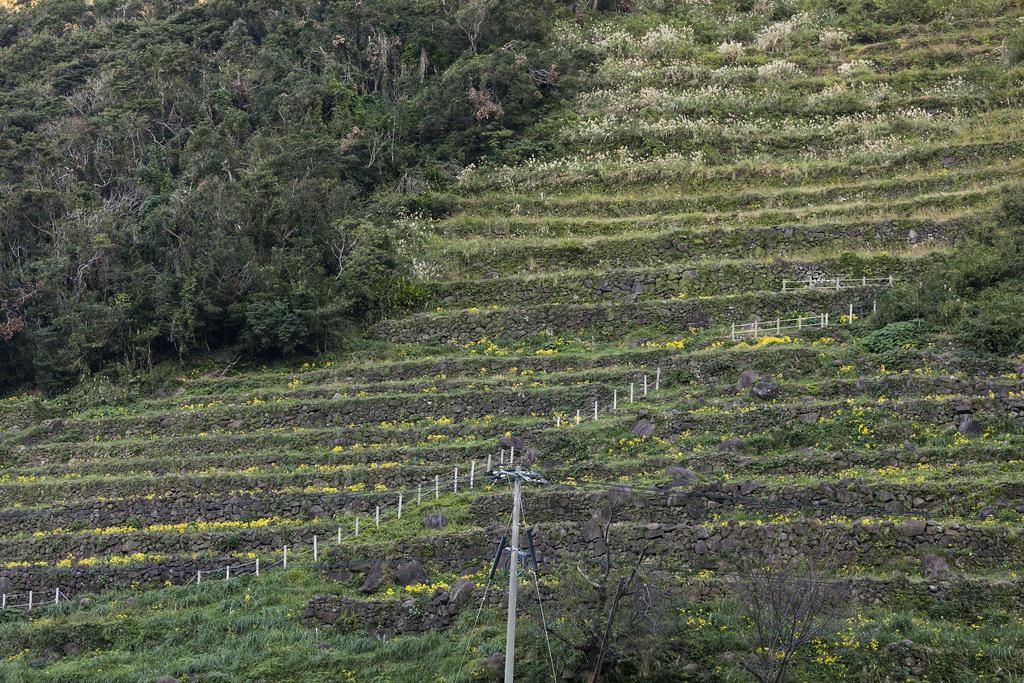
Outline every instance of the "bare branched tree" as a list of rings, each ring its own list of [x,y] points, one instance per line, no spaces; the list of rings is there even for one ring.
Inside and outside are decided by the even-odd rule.
[[[663,617],[662,608],[667,604],[649,566],[648,546],[635,553],[617,548],[611,533],[619,510],[628,498],[626,491],[612,491],[604,497],[603,506],[586,525],[585,535],[595,546],[592,556],[577,560],[575,569],[560,580],[559,605],[563,616],[557,622],[551,633],[576,653],[580,677],[589,683],[596,683],[602,674],[625,665],[642,671],[651,668],[654,649],[650,641],[670,620]]]
[[[466,36],[473,54],[477,54],[477,43],[489,16],[492,11],[498,4],[497,0],[464,0],[455,11],[455,23]]]
[[[767,550],[746,553],[738,563],[738,571],[729,580],[735,598],[750,625],[745,637],[752,652],[742,665],[759,683],[781,683],[786,680],[794,659],[805,646],[832,633],[847,613],[851,596],[849,583],[835,578],[837,565],[830,549],[823,554],[785,555]]]

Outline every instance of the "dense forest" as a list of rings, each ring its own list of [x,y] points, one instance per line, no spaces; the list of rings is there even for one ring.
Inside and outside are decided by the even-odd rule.
[[[589,58],[578,49],[571,55],[546,39],[557,18],[572,11],[554,0],[501,3],[491,0],[233,2],[63,0],[0,10],[0,222],[4,246],[0,259],[0,385],[30,384],[57,391],[110,364],[142,370],[165,358],[177,359],[229,345],[263,357],[333,348],[363,322],[417,301],[407,250],[399,247],[415,237],[400,234],[388,219],[405,214],[444,212],[441,190],[461,167],[502,147],[506,156],[537,151],[507,141],[572,91],[573,71]]]

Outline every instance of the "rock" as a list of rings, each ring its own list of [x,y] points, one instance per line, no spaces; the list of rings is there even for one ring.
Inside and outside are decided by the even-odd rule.
[[[84,610],[89,609],[92,605],[92,598],[84,597],[79,600],[79,608]]]
[[[732,437],[721,442],[718,447],[719,453],[726,454],[737,454],[743,452],[745,447],[743,441],[736,437]]]
[[[521,453],[525,451],[525,442],[521,437],[515,436],[503,436],[498,439],[499,448],[506,449],[514,448]]]
[[[631,432],[636,435],[643,438],[649,438],[653,436],[654,432],[654,424],[647,420],[640,420],[632,428]]]
[[[448,522],[448,518],[442,514],[431,514],[423,516],[423,522],[424,526],[430,529],[441,529],[447,526]]]
[[[948,563],[940,556],[930,554],[922,557],[921,562],[922,573],[925,577],[934,579],[941,578],[947,575],[949,571]]]
[[[740,375],[736,385],[736,390],[741,391],[750,388],[761,379],[760,374],[752,370],[744,370]]]
[[[781,393],[781,384],[771,381],[760,381],[753,385],[750,390],[753,396],[761,400],[771,400],[777,398]]]
[[[405,586],[422,583],[426,583],[426,574],[422,564],[417,560],[412,560],[401,565],[395,570],[394,577],[395,582],[400,585]]]
[[[691,469],[675,466],[667,468],[667,474],[673,478],[669,486],[673,487],[686,486],[696,482],[698,478],[696,474]]]
[[[901,529],[903,534],[908,537],[915,537],[923,535],[927,528],[927,522],[924,520],[915,520],[911,519],[903,522]]]
[[[79,646],[74,641],[70,641],[65,643],[62,649],[65,656],[71,657],[75,656],[79,654],[80,650]]]
[[[503,653],[497,652],[488,657],[485,662],[485,667],[494,671],[500,671],[504,669],[505,663],[505,657]]]
[[[961,414],[958,419],[957,431],[962,434],[970,436],[978,436],[982,434],[982,426],[974,418],[972,414]]]
[[[652,539],[660,538],[664,537],[664,531],[661,524],[654,522],[652,522],[645,525],[645,538]]]
[[[475,585],[470,579],[458,579],[450,588],[449,593],[449,603],[456,605],[461,605],[470,600],[475,589]]]
[[[364,594],[369,594],[373,593],[379,588],[383,581],[384,569],[382,561],[376,559],[371,566],[364,581],[358,590]]]
[[[526,449],[525,453],[519,462],[525,467],[531,467],[538,462],[541,455],[541,453],[536,447],[530,447]]]
[[[798,414],[798,420],[803,423],[808,424],[813,424],[817,422],[819,418],[819,413],[816,411],[812,411]]]
[[[996,509],[990,506],[981,509],[978,513],[979,518],[984,519],[993,518],[996,514]]]
[[[0,576],[0,593],[8,594],[13,592],[13,586],[11,581],[8,577],[4,576]]]
[[[603,538],[603,530],[601,520],[595,517],[593,517],[586,522],[585,522],[582,529],[584,540],[589,543],[591,543]]]

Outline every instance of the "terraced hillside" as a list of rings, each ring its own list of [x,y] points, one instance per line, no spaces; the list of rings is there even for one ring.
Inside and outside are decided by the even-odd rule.
[[[745,622],[726,602],[737,553],[834,551],[857,605],[838,633],[816,643],[794,664],[802,680],[1015,680],[1024,675],[1023,388],[1019,370],[985,374],[964,366],[946,337],[920,334],[892,342],[877,333],[872,313],[890,304],[889,284],[912,280],[930,264],[953,258],[1018,184],[1023,162],[1022,71],[1004,67],[1001,49],[1021,13],[895,25],[872,40],[858,40],[842,19],[804,13],[776,21],[751,12],[724,23],[713,6],[695,27],[645,14],[565,28],[563,40],[592,44],[601,58],[591,84],[559,123],[562,157],[467,169],[458,179],[456,212],[442,219],[408,221],[429,243],[419,262],[432,308],[378,324],[372,351],[283,370],[193,373],[171,394],[68,413],[25,395],[4,401],[0,488],[0,573],[10,604],[70,598],[44,610],[0,612],[0,676],[148,680],[162,673],[199,680],[412,680],[426,661],[435,680],[489,680],[496,674],[485,662],[502,648],[502,581],[482,588],[511,506],[509,490],[486,471],[523,458],[550,483],[526,485],[524,515],[534,534],[542,594],[555,632],[567,628],[562,577],[609,546],[626,558],[638,554],[673,586],[672,639],[650,664],[667,679],[744,680]],[[552,676],[535,604],[529,604],[521,656],[526,681]],[[228,648],[246,648],[260,623],[278,639],[279,659],[249,670],[229,662]],[[561,673],[584,672],[589,664],[557,637],[550,664]],[[619,653],[613,676],[641,676],[629,653]],[[605,534],[600,511],[612,498],[619,507]],[[196,630],[194,642],[168,631]]]

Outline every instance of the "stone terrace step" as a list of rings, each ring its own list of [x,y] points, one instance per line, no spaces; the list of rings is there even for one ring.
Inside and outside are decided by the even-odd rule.
[[[500,216],[605,216],[609,217],[757,209],[812,208],[818,205],[854,200],[882,202],[942,191],[958,192],[971,183],[995,183],[1018,177],[1020,164],[1019,152],[1015,148],[1010,160],[992,160],[991,164],[936,173],[932,172],[897,174],[892,177],[868,178],[852,182],[840,177],[819,185],[785,184],[779,187],[777,180],[765,186],[744,189],[727,188],[721,192],[689,193],[684,181],[677,188],[667,183],[641,192],[602,193],[586,194],[578,192],[562,194],[544,193],[543,198],[537,194],[484,193],[462,199],[462,205],[467,213]],[[987,141],[973,141],[977,144]]]
[[[433,295],[444,307],[457,308],[495,304],[502,305],[509,301],[532,301],[584,303],[599,301],[634,302],[643,299],[664,299],[683,294],[687,296],[707,296],[779,289],[785,279],[792,288],[795,281],[810,278],[826,279],[837,273],[844,277],[884,277],[892,275],[898,280],[912,277],[923,269],[935,258],[944,255],[941,251],[922,254],[916,251],[901,253],[881,252],[845,257],[794,259],[750,260],[741,259],[712,262],[693,261],[651,268],[615,269],[592,269],[486,279],[449,280],[429,284]]]
[[[633,303],[571,304],[542,304],[508,309],[472,311],[468,310],[414,315],[400,320],[384,321],[373,332],[379,337],[395,341],[447,342],[453,340],[464,342],[478,339],[513,340],[534,337],[541,334],[574,336],[598,340],[620,340],[624,330],[644,330],[651,334],[682,333],[691,328],[722,327],[727,333],[730,323],[744,323],[756,318],[766,320],[829,312],[835,322],[850,302],[858,316],[871,312],[872,300],[879,296],[880,289],[870,287],[838,291],[807,290],[792,292],[769,292],[688,299],[666,299]]]
[[[840,253],[856,250],[906,249],[920,245],[931,246],[956,244],[977,219],[970,216],[938,220],[888,219],[850,223],[795,224],[708,230],[681,228],[655,232],[645,231],[623,233],[608,237],[578,238],[526,241],[503,240],[488,244],[469,244],[444,256],[458,271],[475,278],[490,273],[503,274],[550,273],[565,269],[601,267],[609,269],[646,267],[683,261],[778,257],[791,257],[802,252],[830,251]]]

